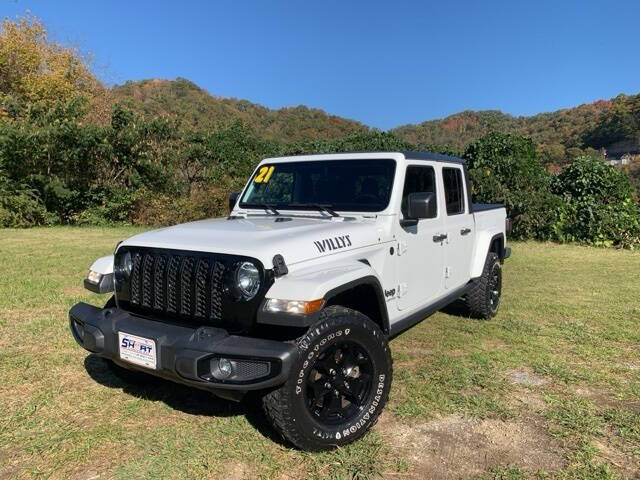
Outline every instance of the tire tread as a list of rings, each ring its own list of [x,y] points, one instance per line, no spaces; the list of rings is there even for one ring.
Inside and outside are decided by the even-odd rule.
[[[313,451],[325,450],[331,446],[309,441],[300,431],[297,427],[296,420],[292,414],[292,408],[290,402],[290,396],[286,394],[287,383],[265,394],[262,399],[265,413],[276,431],[284,438],[292,444],[301,449]],[[388,358],[390,382],[392,377],[392,361],[389,348],[385,336],[378,326],[367,317],[359,312],[342,306],[329,306],[322,311],[318,321],[310,330],[322,328],[331,328],[332,324],[339,325],[339,319],[349,318],[357,320],[367,329],[373,329],[376,333],[375,338],[379,339],[381,347],[385,349]],[[369,427],[356,436],[352,437],[354,441],[375,425],[383,408],[379,408],[370,421]],[[380,403],[384,406],[388,401],[389,387]],[[299,345],[310,333],[304,335],[295,341]]]
[[[492,318],[496,312],[492,312],[487,301],[487,293],[489,282],[489,278],[493,265],[500,260],[498,255],[490,251],[487,256],[483,270],[482,275],[474,281],[474,285],[465,297],[465,304],[468,309],[471,316],[475,318],[484,319]]]

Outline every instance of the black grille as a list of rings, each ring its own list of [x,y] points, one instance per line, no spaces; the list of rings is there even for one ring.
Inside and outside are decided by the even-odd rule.
[[[222,282],[226,268],[223,262],[215,261],[215,256],[172,254],[168,252],[136,251],[132,253],[132,271],[128,287],[128,301],[132,306],[160,312],[177,314],[181,316],[202,320],[219,321],[223,319]]]
[[[248,332],[254,324],[256,313],[266,292],[273,281],[273,275],[269,270],[265,271],[261,263],[256,259],[242,256],[223,254],[131,246],[124,246],[118,249],[115,261],[120,266],[127,254],[131,255],[132,265],[130,278],[120,278],[116,273],[116,295],[119,308],[156,319],[190,324],[219,326],[231,332]],[[262,284],[261,289],[253,299],[246,301],[239,297],[234,288],[233,274],[239,263],[251,260],[260,270]]]

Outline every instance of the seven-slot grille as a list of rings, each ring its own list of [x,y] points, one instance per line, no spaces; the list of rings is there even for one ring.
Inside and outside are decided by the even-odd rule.
[[[223,293],[223,278],[226,268],[225,264],[214,255],[199,255],[195,256],[174,254],[170,251],[131,250],[132,268],[129,284],[129,302],[133,305],[144,309],[189,317],[195,319],[219,322],[223,319],[222,297]]]

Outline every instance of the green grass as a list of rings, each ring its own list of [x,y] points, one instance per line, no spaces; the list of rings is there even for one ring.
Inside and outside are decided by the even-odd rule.
[[[142,387],[126,385],[112,376],[99,360],[76,346],[67,329],[67,309],[79,300],[99,304],[106,299],[82,289],[82,279],[94,258],[110,253],[117,242],[139,231],[133,228],[53,228],[0,231],[0,479],[89,477],[112,478],[369,478],[394,473],[400,478],[422,478],[428,470],[413,446],[396,440],[395,431],[430,424],[451,416],[525,423],[535,420],[550,443],[556,442],[562,465],[556,469],[496,460],[477,475],[481,478],[630,478],[640,463],[640,253],[538,243],[514,243],[512,258],[505,264],[503,303],[499,315],[491,321],[479,321],[440,312],[393,341],[394,383],[383,423],[354,445],[321,454],[303,453],[277,441],[252,397],[237,405],[213,398],[207,394],[161,381]],[[510,373],[523,371],[544,381],[541,385],[525,386],[513,383]]]

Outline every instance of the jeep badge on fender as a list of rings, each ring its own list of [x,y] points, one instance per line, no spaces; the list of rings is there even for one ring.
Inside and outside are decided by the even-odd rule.
[[[79,302],[69,312],[70,330],[78,345],[103,358],[111,370],[127,382],[139,382],[150,374],[210,392],[225,399],[240,400],[247,391],[260,391],[266,416],[281,435],[297,447],[306,450],[321,450],[344,445],[359,438],[374,425],[387,401],[392,382],[392,362],[388,340],[450,303],[462,298],[470,315],[487,319],[497,314],[501,298],[503,261],[511,254],[506,245],[506,211],[502,205],[471,204],[468,174],[464,162],[454,157],[422,152],[385,152],[296,156],[267,159],[259,164],[242,192],[231,194],[229,217],[203,220],[138,234],[116,245],[115,253],[94,261],[84,282],[86,289],[111,296],[103,308]]]

